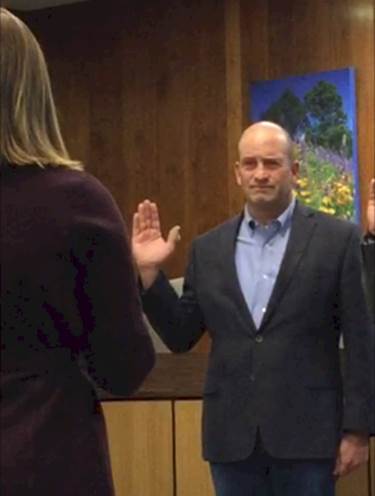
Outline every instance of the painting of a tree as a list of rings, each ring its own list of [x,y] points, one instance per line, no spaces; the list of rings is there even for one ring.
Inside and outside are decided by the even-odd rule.
[[[289,132],[295,144],[295,152],[301,163],[301,170],[298,188],[296,192],[298,199],[322,211],[352,220],[359,220],[358,169],[357,160],[356,137],[354,77],[353,68],[297,77],[292,77],[281,80],[257,82],[251,85],[251,121],[266,120],[280,124]]]
[[[352,153],[352,140],[351,133],[346,125],[347,117],[343,110],[343,103],[342,98],[334,85],[325,81],[321,81],[316,84],[312,90],[305,95],[304,99],[306,111],[310,118],[310,125],[307,129],[306,134],[307,141],[314,146],[321,146],[339,153],[343,153],[345,156],[350,157]]]
[[[288,131],[291,136],[294,136],[305,122],[306,116],[306,108],[304,104],[290,89],[286,89],[278,100],[274,103],[262,114],[261,119],[274,122],[277,122]]]

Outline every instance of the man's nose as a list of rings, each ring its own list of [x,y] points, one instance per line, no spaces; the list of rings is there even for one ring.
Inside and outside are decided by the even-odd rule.
[[[264,166],[263,162],[261,160],[257,160],[257,165],[255,169],[255,178],[258,179],[264,179],[268,177],[268,172]]]

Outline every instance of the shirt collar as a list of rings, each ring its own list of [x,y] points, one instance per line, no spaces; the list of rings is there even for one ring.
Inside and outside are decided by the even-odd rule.
[[[270,223],[276,223],[280,228],[280,230],[285,230],[289,226],[294,210],[296,203],[296,198],[294,194],[290,203],[286,209],[275,219]],[[251,225],[255,227],[255,228],[259,226],[259,222],[256,221],[250,214],[246,205],[245,204],[244,211],[244,219],[247,225]]]

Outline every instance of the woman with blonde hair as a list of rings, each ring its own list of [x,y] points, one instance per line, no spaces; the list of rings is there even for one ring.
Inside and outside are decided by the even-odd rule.
[[[121,215],[110,194],[96,179],[84,172],[81,164],[69,157],[60,132],[47,69],[41,48],[32,33],[22,21],[2,7],[0,13],[1,48],[0,63],[1,112],[0,119],[1,225],[1,300],[1,399],[0,422],[1,472],[0,493],[4,496],[51,495],[108,496],[113,494],[103,416],[92,382],[115,394],[128,395],[139,386],[154,363],[154,350],[143,323],[127,236]],[[78,361],[84,355],[88,376],[80,371]]]

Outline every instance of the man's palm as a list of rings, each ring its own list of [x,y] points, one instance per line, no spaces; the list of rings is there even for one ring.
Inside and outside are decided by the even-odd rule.
[[[174,250],[176,241],[179,239],[179,226],[174,226],[170,231],[166,240],[162,237],[158,212],[157,205],[147,200],[139,204],[137,212],[134,214],[133,223],[132,247],[135,260],[138,268],[157,267],[164,263]]]
[[[173,250],[173,248],[168,242],[164,240],[160,233],[154,229],[148,229],[143,231],[139,234],[133,237],[132,242],[133,254],[138,265],[142,267],[147,266],[157,266],[162,264],[166,260]]]

